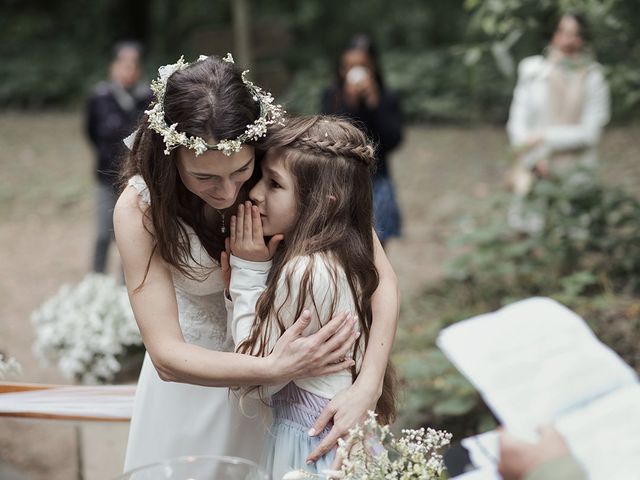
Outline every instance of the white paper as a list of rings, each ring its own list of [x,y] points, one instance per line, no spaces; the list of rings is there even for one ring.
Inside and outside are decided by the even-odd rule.
[[[626,479],[640,479],[640,384],[635,384],[618,390],[558,419],[554,426],[564,437],[573,453],[589,473],[592,480]],[[629,472],[633,472],[633,476],[629,476]]]
[[[495,468],[482,468],[466,472],[453,478],[456,480],[501,480],[501,477]]]
[[[475,466],[479,468],[495,469],[499,459],[498,432],[494,430],[485,433],[463,439],[461,441],[462,446],[467,450],[471,463]]]
[[[611,350],[599,341],[580,317],[562,305],[548,298],[533,298],[515,303],[495,312],[475,317],[453,325],[442,331],[438,339],[438,346],[456,366],[478,389],[488,405],[509,431],[525,439],[536,440],[536,427],[546,423],[553,424],[565,438],[574,455],[586,469],[591,480],[640,479],[640,386],[636,373]],[[463,446],[469,450],[472,463],[487,471],[498,456],[498,449],[495,432],[463,440]]]
[[[443,352],[480,392],[486,402],[506,428],[530,438],[538,425],[550,422],[579,405],[626,385],[638,382],[635,372],[612,351],[596,338],[581,318],[562,305],[548,298],[534,298],[515,303],[493,313],[478,316],[455,324],[442,331],[437,342]]]

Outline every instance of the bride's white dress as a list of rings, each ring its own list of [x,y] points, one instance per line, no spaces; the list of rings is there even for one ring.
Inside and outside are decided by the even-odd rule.
[[[258,462],[266,438],[267,412],[255,401],[244,399],[241,413],[235,395],[229,395],[228,389],[167,382],[160,379],[147,353],[138,382],[134,404],[124,467],[125,471],[170,458],[187,455],[229,455],[242,457]],[[219,264],[210,257],[191,228],[186,227],[189,233],[193,257],[200,265],[193,265],[196,271],[209,272],[208,276],[201,281],[190,279],[176,271],[172,271],[181,328],[186,341],[212,350],[229,351],[232,344],[227,335],[227,318],[223,293],[224,288]],[[149,194],[143,179],[138,175],[128,181],[138,192],[142,202],[150,203]],[[251,418],[243,413],[258,413],[257,417]]]

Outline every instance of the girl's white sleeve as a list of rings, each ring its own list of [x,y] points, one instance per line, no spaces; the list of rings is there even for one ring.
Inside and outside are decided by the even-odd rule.
[[[272,262],[252,262],[240,259],[231,255],[230,262],[232,270],[229,292],[233,301],[233,313],[230,317],[228,326],[236,346],[249,336],[256,317],[255,306],[258,299],[266,287],[267,279]],[[331,318],[331,314],[353,309],[352,305],[344,302],[349,296],[340,295],[337,302],[333,302],[332,273],[324,258],[318,255],[315,260],[312,272],[313,288],[311,292],[306,292],[304,308],[311,312],[311,322],[304,332],[305,336],[314,333]],[[309,262],[313,260],[309,257],[299,257],[283,269],[283,273],[278,280],[274,304],[284,328],[290,327],[296,320],[302,280]],[[280,336],[280,330],[277,325],[272,325],[267,351],[271,351]],[[264,387],[263,392],[268,398],[286,385],[281,385]],[[341,285],[343,292],[348,293],[348,284]],[[335,313],[331,310],[335,306]],[[289,282],[284,281],[287,277]]]
[[[232,301],[232,308],[228,317],[228,331],[231,335],[235,348],[249,336],[255,319],[255,311],[256,303],[266,287],[267,279],[272,263],[271,261],[261,262],[249,261],[230,255],[231,277],[229,291]]]

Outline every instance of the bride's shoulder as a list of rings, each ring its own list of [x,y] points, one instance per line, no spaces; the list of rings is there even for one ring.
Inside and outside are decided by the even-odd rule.
[[[139,192],[135,188],[128,186],[123,190],[116,203],[113,214],[114,229],[116,234],[116,238],[124,239],[128,237],[142,235],[147,236],[152,233],[152,225],[150,225],[149,218],[146,214],[151,205],[141,201]]]

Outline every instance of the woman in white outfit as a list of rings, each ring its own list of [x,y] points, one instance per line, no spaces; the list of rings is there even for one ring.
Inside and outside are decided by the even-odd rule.
[[[516,193],[527,194],[536,175],[543,177],[563,173],[578,165],[594,167],[597,161],[596,148],[600,140],[603,127],[608,123],[610,116],[609,90],[600,65],[594,61],[586,48],[588,37],[585,20],[580,14],[566,13],[561,18],[553,35],[547,54],[529,57],[522,60],[518,68],[518,79],[511,105],[507,127],[509,138],[518,155],[518,160],[512,181]]]
[[[310,316],[304,315],[283,335],[269,356],[262,358],[233,353],[228,339],[223,289],[223,272],[220,266],[230,216],[257,180],[256,140],[265,135],[267,125],[278,120],[280,111],[269,94],[252,84],[236,69],[230,56],[223,59],[208,56],[187,65],[183,60],[160,69],[160,77],[153,85],[156,101],[143,120],[121,174],[126,184],[114,211],[114,225],[131,304],[148,353],[138,383],[124,470],[177,456],[204,454],[235,455],[257,461],[264,443],[264,421],[242,415],[226,388],[215,387],[280,384],[299,378],[328,374],[350,367],[353,361],[345,357],[358,335],[354,328],[355,320],[345,313],[329,321],[316,335],[302,337]],[[308,459],[313,462],[324,454],[378,402],[397,321],[398,297],[396,277],[374,235],[376,267],[381,280],[372,300],[374,319],[360,375],[354,385],[331,401],[310,432],[310,436],[333,424],[333,428]]]

